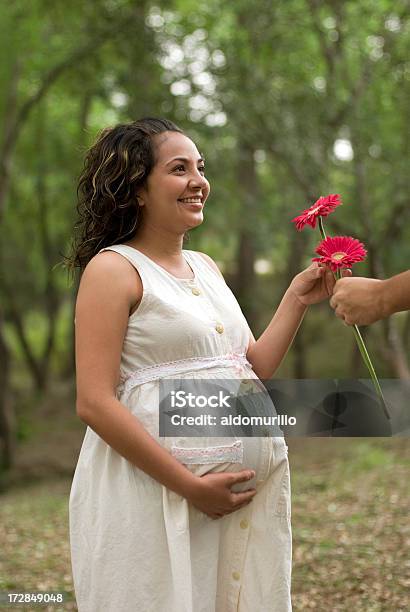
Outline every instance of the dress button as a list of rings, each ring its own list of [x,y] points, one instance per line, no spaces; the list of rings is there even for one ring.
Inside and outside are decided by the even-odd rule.
[[[240,579],[240,573],[235,571],[232,574],[233,579],[237,581]]]
[[[222,334],[224,332],[224,328],[222,324],[218,324],[215,326],[215,330],[220,334]]]
[[[200,295],[201,291],[198,288],[194,287],[191,290],[192,294],[196,296]]]
[[[249,524],[248,520],[244,519],[242,521],[241,519],[240,525],[241,529],[247,529],[249,525]]]

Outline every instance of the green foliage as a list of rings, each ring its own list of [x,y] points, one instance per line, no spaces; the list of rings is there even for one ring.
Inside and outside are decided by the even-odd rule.
[[[0,113],[5,127],[45,87],[22,122],[10,161],[10,181],[2,222],[1,252],[3,275],[0,292],[8,320],[13,309],[20,312],[34,356],[41,357],[49,327],[50,291],[57,304],[57,332],[52,359],[53,374],[63,371],[69,353],[72,313],[65,270],[56,265],[67,251],[75,219],[76,183],[87,147],[103,127],[145,115],[165,115],[181,125],[205,154],[212,191],[206,206],[206,222],[191,234],[187,248],[203,250],[222,263],[227,274],[235,273],[239,233],[244,224],[252,234],[256,258],[271,261],[274,276],[257,278],[258,332],[268,322],[289,280],[291,262],[298,239],[289,220],[321,194],[340,192],[346,204],[328,221],[329,232],[353,234],[370,245],[369,266],[356,269],[362,275],[376,269],[389,276],[409,266],[410,242],[408,195],[409,49],[410,44],[408,12],[405,1],[361,2],[267,1],[224,3],[213,0],[200,4],[187,0],[171,0],[134,2],[130,0],[59,3],[39,0],[30,3],[10,2],[0,7],[3,60],[0,64]],[[349,344],[339,323],[319,308],[304,322],[305,345],[309,346],[309,369],[318,376],[347,375],[340,370],[342,362],[348,364]],[[241,162],[254,155],[258,191],[247,195],[240,180]],[[351,142],[354,158],[343,160],[335,156],[334,145],[337,138]],[[319,236],[313,231],[304,239],[302,263],[308,262]],[[17,367],[23,367],[21,348],[9,326],[7,336]],[[391,375],[388,364],[379,356],[376,366]],[[330,348],[339,354],[336,365],[327,358]],[[370,331],[375,345],[380,341],[378,329]],[[323,335],[316,332],[324,326],[333,331]],[[17,92],[10,109],[13,86]]]

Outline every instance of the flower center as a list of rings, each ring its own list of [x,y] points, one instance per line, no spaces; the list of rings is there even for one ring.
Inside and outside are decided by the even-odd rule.
[[[314,208],[308,212],[309,217],[311,215],[313,215],[322,207],[318,206]]]
[[[334,259],[338,261],[342,260],[347,254],[343,252],[337,252],[332,254],[332,259]]]

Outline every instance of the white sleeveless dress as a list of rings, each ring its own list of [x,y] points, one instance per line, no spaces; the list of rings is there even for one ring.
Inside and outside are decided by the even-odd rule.
[[[246,359],[249,337],[249,327],[233,294],[224,281],[198,253],[184,249],[183,255],[196,276],[191,280],[176,278],[141,252],[127,245],[115,245],[106,249],[122,254],[138,271],[143,284],[143,298],[137,310],[130,316],[121,357],[121,379],[116,396],[140,421],[153,437],[193,472],[200,475],[213,471],[238,471],[245,467],[255,469],[256,478],[240,487],[256,486],[257,494],[249,505],[220,519],[212,520],[129,462],[103,441],[91,428],[87,428],[74,476],[69,503],[71,556],[75,590],[79,612],[290,612],[291,543],[289,470],[286,445],[282,437],[236,438],[165,438],[158,435],[159,380],[163,378],[258,379]]]

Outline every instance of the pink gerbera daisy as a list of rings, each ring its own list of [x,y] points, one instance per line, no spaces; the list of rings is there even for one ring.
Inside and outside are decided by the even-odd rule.
[[[325,217],[334,211],[336,207],[342,204],[339,194],[331,194],[326,197],[322,196],[309,208],[303,211],[302,214],[291,220],[295,223],[297,231],[301,231],[308,223],[313,228],[315,228],[317,219],[320,216]]]
[[[322,257],[313,258],[312,260],[326,265],[334,272],[342,268],[347,268],[358,262],[362,261],[366,256],[367,252],[361,242],[355,238],[343,236],[326,237],[317,247],[314,251]]]

